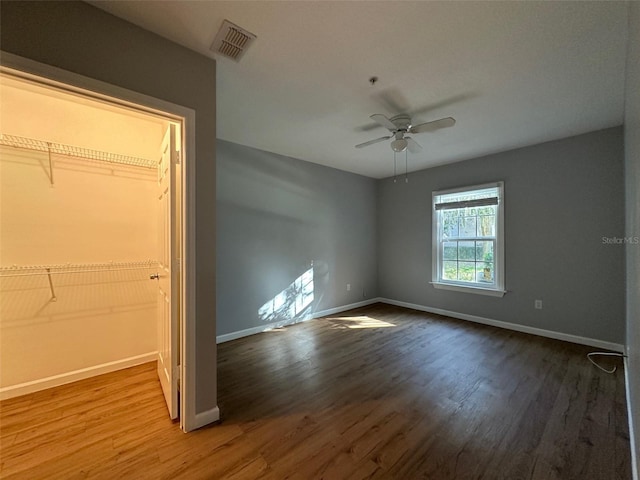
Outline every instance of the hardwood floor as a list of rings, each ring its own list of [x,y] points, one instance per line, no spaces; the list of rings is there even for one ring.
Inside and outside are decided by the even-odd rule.
[[[303,479],[434,479],[559,479],[601,480],[631,479],[629,441],[622,363],[617,361],[618,369],[612,376],[595,368],[585,357],[590,348],[380,304],[222,344],[218,348],[219,405],[222,413],[222,423],[185,435],[169,419],[152,363],[0,403],[1,464],[0,477],[10,479]]]

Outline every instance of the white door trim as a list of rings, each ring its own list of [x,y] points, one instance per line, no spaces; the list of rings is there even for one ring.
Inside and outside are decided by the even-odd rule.
[[[181,339],[180,404],[180,424],[182,429],[187,432],[199,427],[196,417],[195,388],[196,372],[195,337],[196,306],[195,301],[196,282],[195,267],[195,188],[196,184],[195,111],[192,109],[71,72],[9,53],[0,51],[0,68],[3,72],[41,83],[98,100],[176,121],[182,123],[182,199],[183,227],[182,232],[181,305],[180,335]]]

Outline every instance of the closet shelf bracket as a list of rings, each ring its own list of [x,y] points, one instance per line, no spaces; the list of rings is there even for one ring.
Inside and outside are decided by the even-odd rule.
[[[47,142],[48,153],[49,169],[49,175],[50,185],[54,187],[53,161],[52,156],[51,143]]]
[[[50,288],[51,292],[51,297],[50,301],[52,302],[56,302],[57,300],[51,276],[51,270],[50,268],[46,268],[47,275]]]

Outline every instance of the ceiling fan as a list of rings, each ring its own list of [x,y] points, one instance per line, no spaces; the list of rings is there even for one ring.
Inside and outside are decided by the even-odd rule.
[[[456,122],[454,118],[448,117],[437,120],[416,125],[412,125],[412,121],[410,116],[406,114],[400,114],[388,119],[384,114],[373,114],[370,118],[390,131],[391,135],[385,136],[356,145],[355,148],[361,148],[393,138],[395,139],[391,142],[391,147],[394,152],[401,152],[407,150],[413,153],[421,152],[422,148],[412,137],[405,136],[408,134],[414,134],[434,131],[439,129],[453,126]]]

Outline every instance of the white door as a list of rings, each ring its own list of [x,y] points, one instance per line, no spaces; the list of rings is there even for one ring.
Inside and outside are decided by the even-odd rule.
[[[179,346],[179,297],[178,299],[180,273],[178,240],[174,232],[179,231],[176,227],[179,219],[177,207],[176,182],[176,167],[179,160],[179,154],[176,144],[175,125],[170,125],[163,140],[158,165],[158,183],[159,219],[158,226],[159,238],[158,273],[151,276],[157,280],[158,290],[157,331],[158,338],[157,345],[158,353],[157,370],[171,419],[178,418]]]

